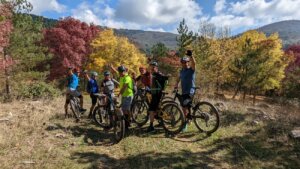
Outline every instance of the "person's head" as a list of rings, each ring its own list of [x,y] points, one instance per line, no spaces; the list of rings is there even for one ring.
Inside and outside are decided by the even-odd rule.
[[[78,68],[74,68],[73,71],[73,73],[77,75],[78,77],[80,74],[80,69]]]
[[[104,79],[107,80],[111,79],[110,78],[110,72],[109,71],[105,71],[103,75],[104,75]]]
[[[139,69],[140,74],[142,75],[146,73],[146,71],[147,71],[145,66],[140,66]]]
[[[154,61],[150,63],[151,68],[151,72],[158,72],[158,63],[155,61]]]
[[[125,75],[127,71],[126,67],[122,65],[118,67],[118,71],[121,77],[124,76],[125,76]]]
[[[137,73],[133,72],[131,74],[132,79],[136,79],[136,74]]]
[[[91,78],[93,79],[97,79],[95,78],[99,75],[98,74],[97,72],[91,72]]]
[[[73,68],[72,67],[68,67],[67,71],[68,75],[72,75],[73,73]]]
[[[181,62],[182,68],[188,68],[189,66],[189,61],[190,61],[189,57],[185,56],[181,58]]]

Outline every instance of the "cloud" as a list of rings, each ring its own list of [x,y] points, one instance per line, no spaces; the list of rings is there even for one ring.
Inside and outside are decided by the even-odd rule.
[[[141,29],[141,26],[135,23],[118,21],[113,19],[115,14],[115,10],[107,5],[104,1],[97,1],[96,4],[102,4],[102,6],[95,7],[94,4],[88,4],[87,2],[83,2],[77,6],[77,8],[72,10],[72,17],[73,17],[89,24],[93,23],[93,24],[110,27],[111,28],[118,28],[137,29]]]
[[[177,0],[175,3],[174,0],[143,0],[145,1],[137,0],[119,0],[118,4],[116,8],[116,18],[122,19],[131,22],[145,25],[150,26],[154,26],[168,24],[172,24],[177,23],[184,18],[188,20],[192,20],[198,17],[201,13],[201,9],[198,3],[194,1],[188,0]]]
[[[29,2],[33,5],[33,9],[31,13],[39,15],[43,12],[48,11],[54,11],[60,13],[64,12],[65,11],[67,7],[65,5],[61,4],[55,0],[48,0],[47,2],[39,0],[28,0],[28,2]]]
[[[214,10],[218,15],[220,13],[225,9],[226,5],[226,0],[217,0],[215,6],[214,5]]]
[[[72,14],[74,18],[78,19],[89,24],[92,23],[97,25],[101,25],[101,21],[100,20],[94,12],[86,2],[84,2],[80,4],[77,8],[72,10]]]
[[[224,0],[217,0],[217,1],[214,7],[216,14],[215,16],[210,16],[208,20],[218,26],[230,26],[234,30],[241,30],[250,29],[265,25],[270,23],[284,20],[295,19],[300,19],[300,0],[246,0],[235,2],[228,2],[228,3]]]
[[[147,28],[146,31],[150,31],[161,32],[167,32],[162,28]]]

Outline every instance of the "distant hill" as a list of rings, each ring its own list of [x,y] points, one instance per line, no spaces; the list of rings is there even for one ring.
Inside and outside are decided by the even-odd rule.
[[[171,49],[175,49],[177,45],[176,39],[177,35],[172,33],[162,32],[147,31],[137,30],[119,29],[115,29],[115,33],[118,35],[127,37],[138,44],[144,49],[152,47],[155,44],[160,42],[165,44],[166,46],[167,47]]]
[[[176,39],[176,34],[164,32],[146,31],[138,30],[118,29],[114,29],[116,34],[120,36],[125,36],[135,43],[139,46],[140,46],[142,50],[146,51],[147,48],[150,48],[155,44],[159,42],[164,43],[167,47],[171,49],[175,49],[177,44]],[[59,20],[51,19],[34,15],[31,15],[34,19],[38,19],[42,18],[45,27],[48,28],[54,26],[57,22]]]
[[[281,38],[283,42],[283,46],[286,47],[292,44],[300,43],[300,20],[289,20],[287,21],[283,21],[270,24],[257,29],[258,30],[263,32],[269,35],[275,32],[278,32],[280,37]]]
[[[171,49],[175,49],[177,44],[176,39],[176,34],[165,32],[146,31],[140,30],[117,29],[115,29],[115,33],[120,36],[125,36],[138,45],[142,50],[146,51],[147,48],[151,48],[154,44],[160,42],[164,43],[167,47]],[[269,35],[275,32],[278,32],[280,37],[283,41],[284,48],[292,44],[300,43],[300,20],[289,20],[287,21],[283,21],[274,23],[258,28],[257,30],[261,31]],[[57,20],[53,19],[43,18],[42,16],[45,27],[50,27],[54,26],[57,21]],[[39,16],[33,15],[32,14],[33,18],[39,18]]]

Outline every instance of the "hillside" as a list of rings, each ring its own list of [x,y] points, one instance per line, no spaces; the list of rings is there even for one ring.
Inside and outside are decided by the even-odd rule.
[[[300,20],[291,20],[287,21],[284,21],[273,23],[257,29],[269,35],[275,32],[278,32],[283,42],[284,47],[291,45],[291,44],[300,43]]]
[[[155,44],[160,42],[164,43],[167,47],[171,49],[175,49],[177,44],[176,39],[176,34],[165,32],[144,31],[140,30],[136,30],[120,29],[115,29],[115,33],[118,35],[125,36],[127,37],[138,44],[143,48],[141,49],[145,49],[149,48]]]
[[[171,49],[175,49],[176,47],[176,37],[177,35],[172,33],[166,32],[159,32],[149,31],[137,30],[119,29],[115,29],[116,34],[121,36],[125,36],[127,37],[132,41],[136,43],[144,50],[159,42],[160,42],[164,43],[167,47]],[[278,32],[283,42],[284,47],[286,47],[292,44],[299,43],[300,43],[300,20],[291,20],[287,21],[283,21],[274,23],[258,28],[257,30],[261,31],[269,35],[275,32]],[[58,20],[45,18],[43,16],[43,20],[45,27],[52,27],[57,21]],[[40,16],[32,15],[34,18],[38,18]]]

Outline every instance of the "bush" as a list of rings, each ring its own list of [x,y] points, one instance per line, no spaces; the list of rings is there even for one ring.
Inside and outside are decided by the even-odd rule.
[[[19,88],[18,89],[18,93],[16,94],[18,99],[22,99],[27,98],[34,99],[45,98],[47,99],[56,97],[60,95],[61,93],[58,89],[54,88],[51,84],[48,84],[44,82],[38,82],[29,85],[27,84],[21,84]]]

